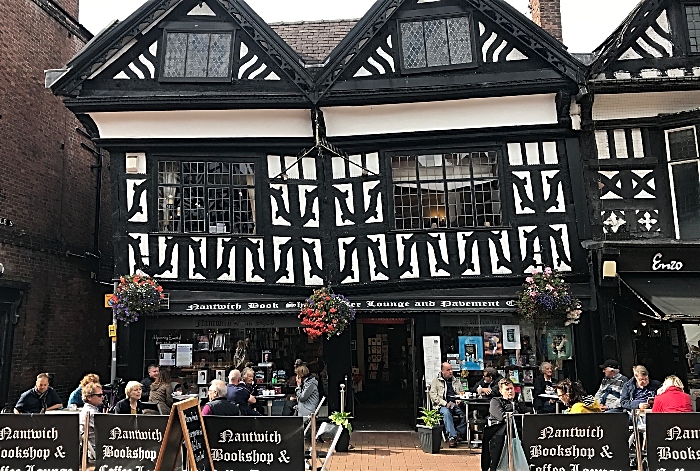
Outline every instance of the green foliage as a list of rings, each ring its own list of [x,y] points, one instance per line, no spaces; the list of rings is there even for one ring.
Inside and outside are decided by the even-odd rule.
[[[349,412],[336,412],[338,411],[332,413],[329,417],[329,419],[333,424],[341,426],[347,429],[352,434],[352,427],[350,419],[353,419]]]
[[[427,409],[421,406],[419,418],[426,426],[431,428],[439,425],[441,418],[442,420],[442,416],[439,411],[440,410],[434,409]]]

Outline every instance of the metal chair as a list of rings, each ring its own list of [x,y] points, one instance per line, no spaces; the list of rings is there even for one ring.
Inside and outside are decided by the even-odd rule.
[[[338,441],[343,431],[343,427],[326,422],[323,422],[320,426],[316,434],[315,440],[324,439],[332,440],[328,449],[326,452],[317,452],[317,457],[323,459],[322,466],[318,467],[315,471],[326,471],[328,467]],[[305,455],[306,460],[305,469],[310,470],[311,468],[311,447]]]
[[[314,412],[314,416],[318,417],[318,413],[326,399],[324,395],[320,400],[318,405]],[[307,433],[311,426],[311,420],[309,420],[304,430],[304,435],[305,437]]]

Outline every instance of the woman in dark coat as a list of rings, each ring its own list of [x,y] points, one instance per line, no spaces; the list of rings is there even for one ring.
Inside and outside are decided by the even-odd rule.
[[[556,413],[556,399],[549,399],[540,397],[541,394],[553,395],[556,396],[556,390],[554,389],[553,376],[553,365],[548,362],[543,362],[540,367],[541,374],[535,378],[533,392],[533,405],[537,413]]]
[[[126,396],[127,397],[117,402],[114,408],[114,413],[119,414],[143,414],[143,408],[141,400],[140,400],[142,392],[142,386],[140,382],[136,381],[131,381],[127,383],[125,390]]]
[[[485,428],[482,448],[481,465],[482,471],[496,471],[501,455],[506,438],[506,413],[511,412],[517,414],[522,414],[527,412],[527,407],[515,399],[515,387],[510,379],[503,378],[498,383],[498,389],[501,396],[492,398],[490,404],[488,420],[488,426]],[[521,436],[523,436],[519,426],[518,431]],[[517,426],[519,421],[515,421]]]

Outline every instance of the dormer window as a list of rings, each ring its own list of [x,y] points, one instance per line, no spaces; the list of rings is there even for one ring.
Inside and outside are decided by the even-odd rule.
[[[166,31],[164,38],[165,52],[162,67],[161,80],[170,81],[227,81],[231,79],[233,36],[233,32],[184,32]]]
[[[462,16],[450,18],[424,19],[414,21],[405,21],[400,23],[400,27],[402,62],[404,71],[413,71],[430,68],[457,66],[463,66],[474,62],[474,58],[471,23],[469,16]]]

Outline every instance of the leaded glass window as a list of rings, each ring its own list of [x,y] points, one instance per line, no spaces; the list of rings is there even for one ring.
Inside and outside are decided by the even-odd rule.
[[[392,172],[395,219],[396,228],[401,230],[470,227],[495,227],[503,225],[497,155],[496,151],[479,151],[459,153],[399,156],[392,156]]]
[[[218,161],[159,161],[158,166],[158,186],[159,232],[255,234],[256,217],[255,210],[255,178],[254,163],[246,163]]]
[[[404,69],[420,69],[428,67],[436,67],[472,63],[473,59],[471,32],[469,16],[404,22],[400,23],[401,43]]]
[[[671,193],[676,239],[700,239],[700,155],[698,151],[698,145],[695,127],[689,127],[666,131],[666,135]]]
[[[167,32],[165,38],[165,54],[162,74],[164,78],[226,79],[231,77],[231,54],[233,37],[233,33],[205,33]]]
[[[685,7],[688,32],[691,53],[696,53],[700,52],[700,5],[686,5]]]

